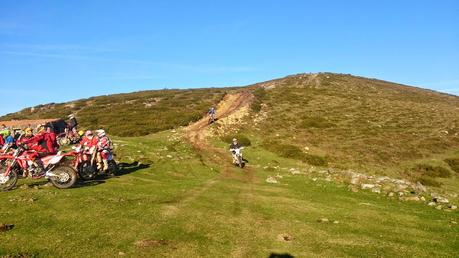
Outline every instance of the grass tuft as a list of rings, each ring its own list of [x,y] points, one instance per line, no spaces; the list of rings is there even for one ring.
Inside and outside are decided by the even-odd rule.
[[[451,159],[446,159],[444,160],[454,172],[459,173],[459,158],[449,158]]]

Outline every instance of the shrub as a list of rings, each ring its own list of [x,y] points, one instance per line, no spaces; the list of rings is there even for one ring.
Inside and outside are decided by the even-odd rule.
[[[441,166],[435,166],[427,164],[418,164],[412,169],[416,172],[422,175],[423,176],[435,177],[446,178],[451,176],[451,172],[448,169]]]
[[[441,185],[441,183],[436,181],[435,179],[427,176],[422,176],[417,180],[422,184],[428,186],[440,187]]]
[[[301,126],[305,128],[326,128],[333,127],[334,125],[334,124],[329,122],[325,119],[321,117],[312,117],[306,116],[302,118],[301,122]]]
[[[304,153],[299,147],[293,145],[287,144],[280,144],[274,141],[271,141],[263,143],[263,147],[273,152],[282,157],[287,158],[293,159],[300,160],[314,166],[326,166],[327,162],[326,158],[316,155]]]
[[[454,172],[459,173],[459,158],[452,158],[450,159],[445,159],[444,161],[450,166],[451,170],[456,171]]]
[[[228,135],[222,136],[221,139],[224,142],[230,144],[232,143],[232,139],[235,138],[239,141],[237,142],[243,146],[250,146],[251,144],[251,142],[249,138],[242,134],[238,134],[234,135],[230,134]]]
[[[261,104],[263,103],[263,99],[264,99],[266,95],[266,91],[265,89],[260,87],[260,88],[255,89],[253,92],[253,94],[255,98],[252,103],[251,106],[252,111],[257,112],[259,112],[261,109]]]

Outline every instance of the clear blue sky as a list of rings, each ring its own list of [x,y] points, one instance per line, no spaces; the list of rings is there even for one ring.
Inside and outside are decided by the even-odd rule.
[[[0,0],[0,87],[2,96],[0,103],[0,115],[38,104],[64,101],[97,95],[150,89],[208,87],[244,85],[296,73],[326,71],[352,74],[376,78],[448,92],[459,95],[459,1],[423,1],[419,0],[389,1],[300,1],[234,1],[171,1],[80,1],[10,1]]]

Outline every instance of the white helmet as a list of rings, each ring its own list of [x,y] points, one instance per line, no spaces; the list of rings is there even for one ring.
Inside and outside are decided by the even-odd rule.
[[[93,136],[93,132],[91,130],[87,130],[85,133],[85,135],[86,137],[91,136]]]
[[[102,137],[106,135],[105,131],[103,129],[99,129],[95,131],[97,133],[98,137]]]
[[[75,117],[74,114],[71,114],[67,116],[70,118],[74,118]]]

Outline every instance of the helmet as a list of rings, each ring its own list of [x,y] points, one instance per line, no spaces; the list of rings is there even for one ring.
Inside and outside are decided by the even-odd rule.
[[[82,130],[81,129],[78,133],[78,134],[80,137],[84,135],[86,133]]]
[[[232,141],[234,142],[237,142],[237,139],[235,138],[234,137]]]
[[[98,137],[102,137],[105,136],[106,133],[105,132],[103,129],[100,129],[96,130],[96,132],[98,136]]]
[[[93,136],[93,134],[91,130],[87,130],[85,133],[85,136]]]
[[[43,124],[41,124],[37,126],[36,129],[37,132],[41,132],[45,130],[45,128]]]
[[[24,129],[24,133],[26,134],[30,133],[30,135],[33,131],[32,128],[29,127]]]
[[[67,116],[70,118],[74,118],[75,117],[74,114],[71,114]]]

